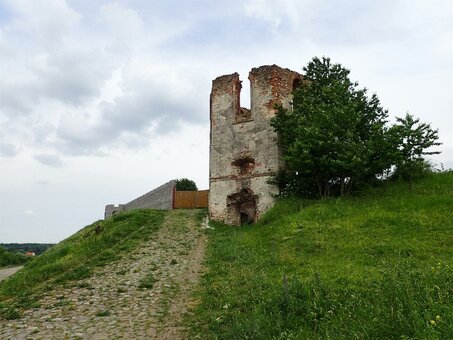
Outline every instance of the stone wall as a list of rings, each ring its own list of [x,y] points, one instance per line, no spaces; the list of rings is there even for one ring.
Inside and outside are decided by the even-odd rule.
[[[216,78],[213,82],[210,103],[211,136],[210,141],[210,183],[209,210],[210,218],[232,224],[254,223],[266,211],[273,205],[275,195],[278,194],[278,188],[267,183],[267,180],[281,169],[284,165],[277,142],[278,138],[270,124],[271,118],[275,116],[275,105],[280,104],[287,108],[291,107],[292,93],[293,89],[302,79],[301,75],[293,71],[273,65],[253,68],[249,74],[251,90],[251,109],[241,108],[240,103],[240,91],[242,86],[237,73]]]
[[[173,203],[173,191],[175,186],[175,182],[176,181],[172,180],[149,192],[133,200],[125,205],[125,210],[128,210],[144,208],[149,208],[167,210],[171,210]]]
[[[125,205],[123,204],[116,205],[110,204],[108,206],[107,204],[105,208],[104,219],[105,219],[119,212],[125,211]]]
[[[149,192],[125,204],[121,204],[117,206],[110,204],[105,207],[105,218],[107,218],[118,212],[131,210],[136,209],[141,209],[145,208],[154,209],[171,210],[173,207],[173,193],[176,181],[172,180]]]

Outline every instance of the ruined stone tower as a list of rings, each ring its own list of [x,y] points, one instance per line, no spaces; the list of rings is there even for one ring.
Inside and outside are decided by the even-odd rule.
[[[249,73],[251,99],[250,104],[250,110],[240,106],[240,100],[241,82],[237,73],[221,76],[213,80],[210,102],[210,120],[211,124],[210,147],[210,179],[209,212],[211,219],[237,225],[245,224],[254,222],[273,205],[274,197],[278,192],[278,188],[267,183],[268,179],[279,171],[284,165],[277,142],[277,136],[270,124],[270,120],[275,114],[275,104],[280,104],[287,108],[291,106],[293,89],[300,83],[302,76],[296,72],[273,65],[254,68]]]

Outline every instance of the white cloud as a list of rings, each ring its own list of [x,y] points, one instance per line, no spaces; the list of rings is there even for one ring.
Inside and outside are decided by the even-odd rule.
[[[15,14],[13,18],[6,27],[8,31],[17,31],[20,35],[17,37],[23,38],[29,43],[35,42],[41,46],[43,45],[56,46],[64,37],[79,21],[81,17],[80,14],[69,7],[65,0],[36,0],[32,1],[24,0],[9,0],[7,2],[11,11]]]
[[[39,162],[47,166],[54,167],[59,167],[63,165],[63,163],[60,157],[56,155],[50,154],[39,154],[34,156],[34,158]]]
[[[6,118],[10,137],[14,135],[18,143],[37,149],[39,154],[57,152],[70,155],[87,154],[104,154],[106,150],[114,145],[145,146],[146,136],[138,134],[152,130],[156,133],[166,133],[167,129],[177,129],[179,124],[167,121],[199,121],[200,113],[196,108],[200,95],[188,77],[192,75],[155,53],[155,45],[184,31],[185,24],[180,25],[163,20],[156,14],[145,25],[137,11],[117,2],[99,7],[99,20],[95,30],[88,36],[80,24],[86,24],[86,18],[69,7],[65,2],[45,1],[40,3],[41,9],[34,11],[37,17],[27,24],[28,18],[35,9],[24,1],[9,2],[10,8],[15,15],[8,24],[3,24],[8,30],[5,43],[13,54],[0,56],[0,69],[5,76],[0,79],[0,118]],[[25,42],[40,36],[45,36],[50,28],[57,30],[59,43],[51,48],[43,40],[27,47],[27,52],[23,51],[21,43],[15,41],[16,36],[23,36]],[[17,140],[17,134],[18,130],[27,139]],[[19,116],[27,116],[26,120],[15,119]],[[68,20],[53,19],[54,15]],[[45,159],[37,157],[40,161],[49,163]]]
[[[11,157],[16,155],[18,151],[16,147],[12,144],[5,142],[0,142],[0,157]]]
[[[101,6],[100,11],[100,19],[112,33],[114,38],[118,39],[122,43],[139,40],[142,36],[144,32],[144,24],[138,13],[134,10],[116,2]]]
[[[270,25],[269,29],[274,32],[283,24],[289,23],[294,29],[300,27],[302,20],[311,20],[311,10],[312,0],[282,0],[278,1],[268,0],[249,0],[244,3],[244,7],[246,15],[266,22]]]
[[[299,71],[312,57],[325,55],[351,69],[351,77],[377,94],[391,115],[400,115],[408,111],[438,128],[445,152],[437,159],[451,165],[453,134],[451,113],[453,109],[453,30],[451,17],[453,2],[446,0],[433,2],[417,0],[383,0],[378,2],[351,0],[331,2],[307,0],[263,0],[194,2],[175,0],[139,2],[133,1],[0,0],[0,103],[0,165],[5,181],[0,182],[0,205],[7,207],[1,220],[22,236],[0,235],[13,241],[58,240],[102,215],[102,205],[111,202],[122,203],[174,177],[192,177],[206,187],[208,170],[209,98],[211,80],[220,75],[238,71],[244,81],[243,99],[248,106],[247,72],[253,67],[273,63]],[[25,205],[39,211],[40,220],[32,225],[22,218]]]

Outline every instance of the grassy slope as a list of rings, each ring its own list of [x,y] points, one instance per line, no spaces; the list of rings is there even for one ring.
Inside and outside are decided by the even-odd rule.
[[[116,215],[111,219],[96,222],[84,228],[75,234],[51,248],[41,255],[36,257],[14,276],[0,283],[0,317],[9,318],[15,318],[20,316],[20,310],[34,305],[37,298],[40,294],[58,285],[67,285],[88,277],[92,274],[94,268],[108,264],[137,246],[142,242],[150,238],[162,224],[166,212],[153,210],[137,210]]]
[[[318,201],[282,200],[256,225],[238,228],[215,224],[215,230],[210,232],[210,242],[206,261],[208,268],[200,295],[201,302],[191,320],[194,335],[203,334],[203,338],[239,339],[250,338],[256,339],[375,338],[389,339],[430,338],[453,338],[453,172],[428,177],[415,184],[414,192],[409,192],[405,183],[394,183],[384,188],[373,189],[357,197],[339,200]]]

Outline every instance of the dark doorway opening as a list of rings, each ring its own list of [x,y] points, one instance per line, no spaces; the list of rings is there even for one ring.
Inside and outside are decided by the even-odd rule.
[[[227,199],[228,218],[230,223],[237,225],[245,225],[252,224],[256,221],[256,217],[257,197],[250,189],[246,188],[237,193],[229,195]]]
[[[247,214],[243,212],[241,212],[240,215],[240,224],[243,225],[247,224],[251,224],[249,218],[248,214]]]

